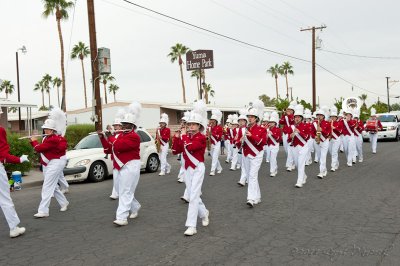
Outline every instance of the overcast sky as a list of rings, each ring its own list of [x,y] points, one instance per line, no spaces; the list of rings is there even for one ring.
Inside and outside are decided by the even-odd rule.
[[[117,94],[117,100],[152,102],[183,102],[178,63],[172,64],[167,57],[171,46],[179,42],[193,49],[214,49],[214,69],[206,70],[206,78],[216,92],[213,102],[223,105],[245,105],[263,93],[275,98],[275,80],[265,72],[270,66],[288,61],[293,65],[295,75],[288,78],[295,97],[311,101],[311,64],[265,52],[196,30],[145,11],[119,0],[95,0],[98,47],[107,47],[111,49],[112,73],[120,90]],[[323,41],[323,49],[347,53],[374,56],[400,56],[399,1],[389,0],[374,1],[336,0],[313,1],[309,0],[205,0],[201,1],[185,0],[132,0],[134,2],[214,31],[266,48],[309,60],[311,59],[311,32],[300,32],[300,28],[326,24],[327,28],[317,34]],[[41,16],[43,5],[40,0],[1,0],[0,5],[1,45],[0,54],[0,79],[11,80],[16,87],[15,51],[24,44],[29,52],[20,56],[21,101],[41,105],[41,94],[33,91],[34,84],[46,73],[60,77],[60,50],[55,16],[45,19]],[[317,62],[336,74],[361,87],[381,95],[381,100],[386,101],[386,75],[395,80],[400,80],[400,60],[383,60],[349,57],[317,51]],[[73,45],[81,41],[89,45],[86,1],[77,0],[75,11],[70,10],[70,19],[62,24],[66,60],[67,110],[84,107],[82,74],[79,60],[71,61],[69,55]],[[333,105],[333,98],[357,96],[365,92],[346,83],[317,67],[317,94],[322,105]],[[196,98],[196,80],[190,78],[190,73],[185,70],[184,74],[188,102]],[[282,97],[286,94],[286,85],[283,76],[279,81],[279,92]],[[85,63],[88,87],[90,88],[90,64],[88,58]],[[395,84],[391,89],[391,96],[400,95],[400,84]],[[368,93],[368,103],[376,102],[378,95]],[[52,104],[57,103],[54,90],[51,98]],[[16,92],[10,99],[17,99]],[[93,97],[89,88],[88,97]],[[391,99],[391,103],[400,101]]]

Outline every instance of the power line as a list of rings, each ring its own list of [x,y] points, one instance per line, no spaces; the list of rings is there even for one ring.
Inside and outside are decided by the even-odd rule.
[[[340,52],[328,50],[323,49],[319,49],[319,50],[330,53],[342,55],[347,56],[362,58],[377,59],[382,59],[395,60],[399,60],[400,58],[400,57],[392,56],[370,56],[362,55],[352,54]]]

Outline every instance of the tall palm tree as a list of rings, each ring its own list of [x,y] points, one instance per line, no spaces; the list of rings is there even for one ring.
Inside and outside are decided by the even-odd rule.
[[[61,51],[61,68],[62,90],[62,107],[61,107],[64,112],[66,111],[66,83],[65,79],[64,60],[64,49],[63,38],[61,28],[61,20],[67,20],[69,16],[67,11],[72,8],[75,4],[71,1],[65,0],[42,0],[44,5],[43,18],[47,18],[51,15],[55,14],[56,18],[57,25],[60,45]]]
[[[270,73],[272,77],[276,78],[275,79],[276,87],[276,99],[280,98],[279,97],[278,90],[278,75],[282,74],[281,73],[281,70],[278,64],[275,64],[275,66],[271,66],[267,71],[267,73]]]
[[[182,55],[186,54],[190,49],[182,44],[178,43],[176,45],[171,47],[171,52],[166,56],[170,57],[171,63],[174,63],[177,59],[179,64],[180,69],[180,73],[182,85],[183,97],[183,103],[186,103],[186,99],[185,86],[184,82],[182,64],[183,64]]]
[[[40,91],[42,94],[42,107],[45,107],[44,102],[44,94],[45,90],[43,84],[43,80],[41,80],[34,85],[34,89],[32,90],[36,91]]]
[[[62,81],[60,78],[56,77],[54,77],[52,81],[53,88],[56,88],[57,90],[58,108],[59,107],[60,107],[59,89],[60,85],[61,87]]]
[[[198,98],[200,98],[200,92],[201,94],[200,88],[201,84],[200,83],[200,77],[201,73],[200,72],[202,71],[198,70],[193,70],[191,73],[191,78],[196,78],[197,82],[196,81],[197,86]]]
[[[204,98],[206,102],[206,104],[207,104],[211,103],[209,101],[209,96],[214,97],[215,93],[216,92],[212,89],[211,84],[205,84],[204,87]]]
[[[15,89],[14,85],[10,82],[12,81],[7,80],[3,80],[3,81],[0,86],[0,92],[4,91],[6,95],[6,99],[8,99],[8,95],[13,93]]]
[[[288,79],[288,75],[294,75],[293,66],[287,61],[288,62],[284,62],[280,67],[280,72],[285,76],[286,82],[287,91],[286,98],[289,99],[289,92]]]
[[[107,86],[106,86],[108,81],[115,81],[115,79],[112,75],[108,74],[103,74],[102,77],[102,82],[104,86],[105,103],[107,104]]]
[[[114,84],[110,84],[109,87],[109,92],[112,93],[113,93],[114,97],[114,102],[116,102],[116,98],[115,95],[118,90],[119,90],[119,86],[118,86]]]
[[[361,101],[363,102],[362,107],[363,105],[366,109],[366,105],[365,101],[366,101],[368,95],[366,94],[360,94],[362,95],[358,96]]]
[[[44,91],[48,94],[49,106],[49,110],[50,108],[51,103],[50,98],[50,91],[51,87],[50,84],[52,84],[52,78],[49,74],[45,74],[42,78],[42,84]]]
[[[78,58],[81,60],[81,64],[83,76],[84,93],[85,101],[85,108],[87,108],[87,97],[86,88],[85,73],[84,66],[83,62],[84,58],[88,57],[89,54],[90,56],[90,51],[88,47],[82,42],[80,42],[74,46],[71,53],[71,59],[75,59]]]

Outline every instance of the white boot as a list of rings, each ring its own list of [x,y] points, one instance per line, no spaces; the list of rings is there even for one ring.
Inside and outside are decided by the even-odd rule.
[[[19,236],[25,233],[26,229],[23,227],[17,227],[19,226],[15,227],[14,229],[10,230],[10,238],[14,238]]]

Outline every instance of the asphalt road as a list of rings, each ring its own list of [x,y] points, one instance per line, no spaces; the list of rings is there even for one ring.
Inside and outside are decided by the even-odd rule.
[[[199,221],[197,236],[189,237],[183,236],[187,207],[180,199],[185,186],[176,182],[178,167],[176,157],[168,158],[174,167],[170,175],[160,177],[156,174],[142,174],[137,190],[136,196],[142,205],[139,217],[123,227],[113,226],[117,202],[109,199],[112,183],[111,179],[97,184],[85,183],[72,185],[67,196],[70,202],[70,209],[64,213],[59,212],[59,206],[53,198],[48,219],[33,219],[40,199],[40,187],[28,188],[13,195],[17,210],[22,221],[21,225],[27,228],[26,234],[16,239],[9,239],[5,219],[0,219],[0,265],[400,265],[400,207],[399,143],[379,142],[377,155],[370,154],[370,143],[364,143],[364,162],[349,168],[344,164],[344,155],[340,153],[341,167],[337,172],[331,173],[323,180],[317,179],[318,167],[316,163],[306,168],[308,177],[307,184],[301,189],[294,188],[297,172],[288,173],[284,171],[284,154],[282,146],[278,157],[279,175],[273,178],[268,175],[267,164],[263,163],[259,178],[263,202],[251,210],[246,204],[246,188],[237,187],[240,171],[233,172],[228,170],[228,165],[223,162],[224,170],[222,175],[206,176],[203,186],[203,200],[210,211],[210,225],[204,228]],[[208,156],[206,166],[209,171],[210,160]]]

